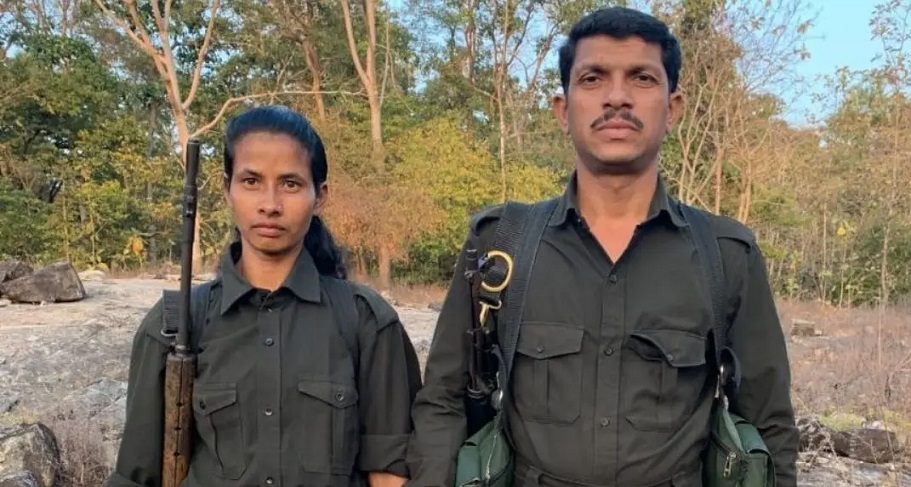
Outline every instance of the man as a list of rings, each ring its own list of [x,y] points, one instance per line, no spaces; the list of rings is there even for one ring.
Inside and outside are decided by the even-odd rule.
[[[680,46],[665,24],[644,13],[624,8],[605,8],[587,16],[574,25],[558,55],[563,94],[554,98],[554,113],[576,148],[575,171],[544,232],[526,294],[519,337],[504,411],[516,456],[515,485],[701,486],[701,454],[707,444],[715,381],[711,343],[712,307],[679,202],[668,196],[657,165],[661,144],[682,111],[683,99],[677,85],[681,62]],[[778,487],[796,486],[795,458],[798,441],[790,398],[790,372],[784,339],[760,250],[751,231],[729,218],[709,217],[724,261],[725,308],[732,347],[741,361],[742,383],[730,407],[756,426],[773,454]],[[465,335],[472,316],[470,291],[462,275],[465,263],[461,258],[437,326],[426,369],[425,382],[412,410],[415,426],[409,462],[412,486],[452,486],[457,452],[466,435],[464,400],[470,346]],[[469,238],[470,245],[483,251],[491,241],[503,208],[499,205],[474,217]]]

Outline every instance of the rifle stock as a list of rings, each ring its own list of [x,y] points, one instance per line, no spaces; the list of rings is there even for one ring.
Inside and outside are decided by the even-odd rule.
[[[191,140],[186,147],[186,163],[185,182],[183,195],[181,272],[178,314],[178,329],[174,345],[168,355],[166,363],[164,398],[165,404],[162,470],[162,487],[176,487],[186,478],[189,468],[192,446],[191,441],[193,425],[192,392],[196,369],[195,357],[188,348],[192,278],[193,246],[195,235],[195,227],[197,200],[197,180],[200,145],[197,140]]]

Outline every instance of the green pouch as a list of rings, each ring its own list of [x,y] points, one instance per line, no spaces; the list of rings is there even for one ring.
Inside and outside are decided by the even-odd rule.
[[[489,422],[477,432],[463,443],[458,453],[456,478],[455,487],[471,486],[476,487],[508,487],[512,485],[513,467],[513,453],[503,426],[502,412],[498,412],[494,419]]]
[[[774,463],[770,454],[757,429],[743,418],[730,412],[721,401],[717,401],[713,413],[711,436],[705,459],[703,474],[704,487],[776,487]]]

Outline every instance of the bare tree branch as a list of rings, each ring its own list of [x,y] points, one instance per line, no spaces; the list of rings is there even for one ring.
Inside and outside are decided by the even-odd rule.
[[[243,102],[261,98],[266,98],[279,96],[298,95],[334,95],[363,96],[363,93],[343,91],[273,91],[270,92],[234,97],[225,101],[216,116],[206,124],[202,126],[192,133],[191,138],[200,136],[206,133],[218,124],[232,107]]]
[[[188,110],[196,96],[201,77],[201,74],[204,62],[212,37],[221,0],[214,0],[210,9],[210,18],[205,33],[203,42],[198,53],[195,67],[192,76],[190,89],[188,94],[182,105],[183,109]],[[170,0],[167,4],[167,10],[169,10],[170,4]]]

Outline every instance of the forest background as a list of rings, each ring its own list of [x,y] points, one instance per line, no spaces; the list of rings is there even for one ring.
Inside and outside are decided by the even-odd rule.
[[[757,231],[776,292],[784,298],[823,301],[840,306],[895,304],[911,295],[911,182],[907,51],[909,1],[889,0],[873,7],[870,32],[882,45],[870,70],[832,72],[825,82],[825,117],[800,127],[784,121],[788,94],[803,82],[794,67],[811,55],[804,46],[814,12],[799,0],[763,1],[690,0],[639,2],[520,0],[323,1],[315,0],[187,0],[143,2],[96,0],[0,0],[0,256],[39,263],[67,258],[81,269],[140,270],[178,262],[183,148],[191,136],[204,141],[196,269],[210,268],[232,234],[220,187],[223,124],[232,114],[258,103],[284,103],[308,114],[328,145],[333,196],[327,224],[348,250],[354,271],[387,288],[394,282],[446,284],[470,213],[508,197],[527,201],[559,194],[570,172],[573,151],[550,113],[550,98],[559,88],[555,51],[569,25],[590,9],[607,4],[628,4],[651,11],[669,23],[681,40],[685,58],[681,82],[687,109],[662,152],[662,169],[675,197],[739,219]],[[64,182],[62,191],[50,204],[47,197],[54,179]]]

